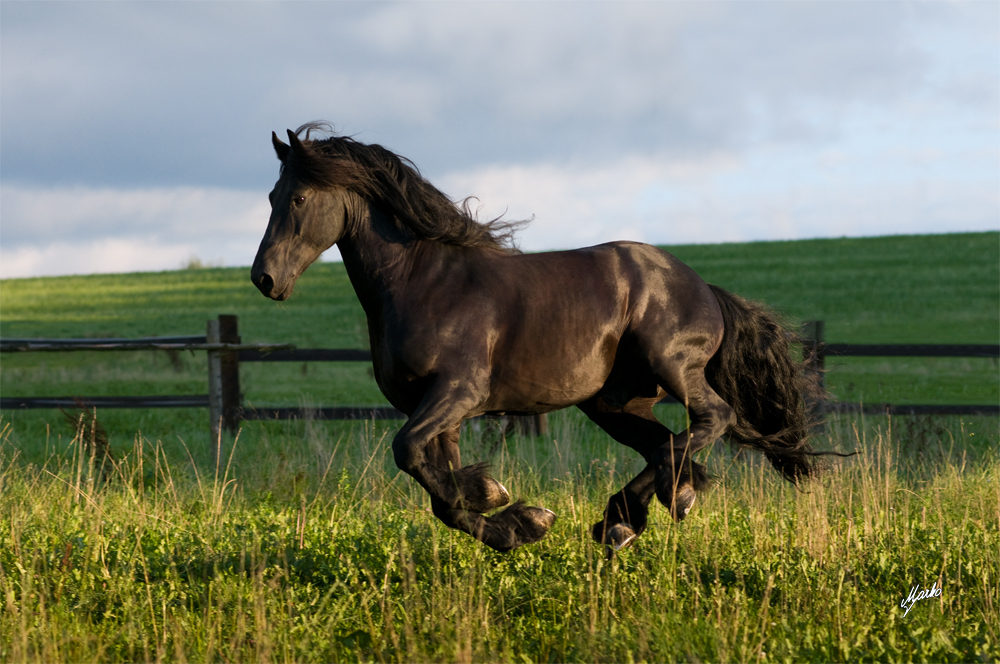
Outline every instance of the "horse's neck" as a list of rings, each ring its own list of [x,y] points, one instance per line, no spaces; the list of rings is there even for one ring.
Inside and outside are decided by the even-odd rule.
[[[349,223],[347,234],[337,243],[349,277],[357,295],[370,320],[381,316],[387,301],[403,286],[418,260],[418,242],[412,236],[398,228],[387,215],[369,206],[363,206]]]

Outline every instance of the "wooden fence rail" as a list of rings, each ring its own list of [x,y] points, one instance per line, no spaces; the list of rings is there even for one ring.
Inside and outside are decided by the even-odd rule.
[[[816,373],[818,379],[822,385],[826,369],[826,357],[963,357],[1000,358],[1000,345],[982,344],[949,345],[935,344],[830,344],[824,342],[824,320],[805,322],[802,333],[802,340],[807,369]],[[1000,415],[1000,404],[952,405],[905,405],[828,402],[812,406],[824,412],[834,412],[900,415]]]
[[[0,339],[0,352],[47,352],[84,350],[105,351],[162,350],[169,351],[192,350],[207,351],[209,393],[196,395],[25,397],[0,397],[0,409],[73,408],[85,403],[88,407],[111,408],[161,408],[200,407],[209,409],[210,431],[214,455],[218,455],[222,432],[237,433],[241,421],[256,420],[318,419],[331,420],[386,419],[406,419],[406,415],[390,406],[363,406],[306,408],[284,407],[244,408],[238,366],[244,362],[371,362],[371,351],[356,349],[297,349],[291,344],[242,344],[238,329],[238,317],[231,315],[220,315],[217,320],[208,320],[204,336],[149,337],[129,339]],[[538,416],[510,418],[510,424],[526,434],[538,435],[547,432],[547,419],[544,414]]]
[[[223,430],[234,434],[243,420],[310,419],[406,419],[404,414],[390,406],[368,406],[305,408],[280,407],[255,409],[243,407],[238,366],[244,362],[371,362],[370,351],[354,349],[298,349],[288,344],[241,344],[237,316],[220,315],[217,320],[208,320],[205,336],[151,337],[128,339],[0,339],[0,352],[46,352],[84,350],[99,351],[148,350],[204,350],[208,356],[209,395],[108,396],[92,397],[0,397],[0,409],[75,407],[81,403],[100,408],[153,408],[208,407],[210,412],[212,440],[219,444]],[[1000,345],[860,344],[825,344],[823,321],[810,321],[803,327],[802,340],[807,367],[822,381],[827,357],[857,356],[916,357],[1000,357]],[[1000,415],[1000,405],[910,405],[833,403],[813,404],[825,412],[854,412],[900,414]],[[528,433],[544,433],[548,427],[545,415],[516,419],[519,428]],[[677,403],[671,397],[660,403]]]

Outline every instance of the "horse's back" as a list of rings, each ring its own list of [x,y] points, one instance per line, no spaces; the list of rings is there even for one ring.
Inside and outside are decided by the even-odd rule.
[[[721,325],[722,319],[718,302],[707,283],[690,267],[668,252],[650,245],[636,242],[610,243],[622,256],[627,256],[630,269],[626,271],[630,278],[630,315],[633,327],[643,322],[649,325],[655,325],[676,334],[685,329],[707,326],[713,329]]]
[[[714,348],[722,327],[715,300],[707,286],[693,271],[670,254],[652,246],[633,242],[616,242],[576,250],[511,256],[498,260],[494,274],[502,284],[499,311],[490,330],[491,342],[493,407],[501,409],[500,401],[524,401],[537,410],[567,406],[585,400],[600,391],[617,362],[650,362],[653,356],[679,349],[678,342],[689,343],[690,334],[683,329],[690,326]]]
[[[625,324],[622,334],[645,325],[655,325],[675,333],[678,328],[704,324],[714,327],[721,322],[721,313],[717,302],[709,287],[694,270],[665,250],[640,242],[618,241],[570,251],[534,255],[540,263],[550,256],[558,262],[557,258],[566,253],[565,261],[586,266],[588,274],[578,274],[573,270],[563,282],[568,290],[580,293],[594,300],[605,300],[601,303],[609,311],[614,310]]]

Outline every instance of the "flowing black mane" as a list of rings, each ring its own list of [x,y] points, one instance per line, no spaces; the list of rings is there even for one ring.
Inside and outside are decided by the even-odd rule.
[[[311,140],[309,135],[312,130],[329,131],[328,125],[320,123],[310,123],[297,128],[296,134],[306,133],[302,144],[309,150],[304,153],[292,153],[282,166],[282,172],[287,172],[309,185],[324,188],[343,187],[380,206],[394,217],[397,224],[413,233],[419,238],[465,247],[490,248],[507,252],[516,251],[513,247],[514,234],[525,222],[508,222],[495,219],[488,222],[478,222],[469,208],[469,198],[457,204],[426,180],[412,162],[377,144],[363,144],[349,137],[335,135],[319,140]]]

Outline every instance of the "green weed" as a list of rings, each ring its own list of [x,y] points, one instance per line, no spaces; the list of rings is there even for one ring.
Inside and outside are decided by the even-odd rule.
[[[703,458],[718,481],[680,526],[654,505],[648,531],[611,562],[588,535],[609,497],[639,470],[639,459],[572,410],[554,414],[547,437],[506,437],[490,422],[468,422],[460,442],[466,462],[488,460],[513,495],[557,511],[559,518],[546,540],[503,556],[436,522],[425,493],[393,465],[389,444],[398,422],[247,422],[218,465],[211,463],[205,410],[109,410],[97,413],[109,446],[96,445],[96,426],[68,422],[56,411],[5,411],[0,419],[0,661],[855,661],[994,661],[1000,658],[1000,469],[997,418],[837,416],[819,437],[817,447],[859,451],[800,492],[756,458],[718,444]],[[828,342],[995,343],[1000,339],[1000,234],[981,233],[670,248],[711,282],[770,304],[796,320],[826,319]],[[220,313],[238,313],[245,342],[291,342],[303,347],[366,347],[366,324],[341,264],[318,264],[305,273],[292,300],[276,305],[255,292],[244,268],[0,281],[0,334],[6,337],[90,337],[195,334]],[[3,355],[0,389],[4,396],[207,393],[205,354],[81,353]],[[850,358],[832,363],[826,379],[841,400],[903,403],[997,403],[1000,381],[995,360]],[[367,366],[317,364],[241,366],[245,402],[254,405],[338,405],[382,402]],[[943,586],[941,598],[918,602],[904,619],[900,604],[914,584]],[[657,415],[675,431],[685,427],[682,409],[661,405]]]
[[[270,432],[244,432],[217,468],[194,459],[170,460],[162,444],[139,437],[103,471],[80,435],[39,465],[20,462],[7,424],[0,453],[0,661],[677,661],[989,660],[999,658],[1000,472],[995,421],[984,418],[978,431],[956,418],[939,419],[920,443],[899,430],[899,420],[836,420],[820,443],[860,451],[801,492],[783,481],[757,458],[718,446],[706,456],[717,482],[682,525],[673,524],[665,510],[654,506],[649,530],[611,562],[588,536],[606,501],[638,468],[638,459],[569,412],[555,417],[549,438],[502,438],[486,424],[465,427],[461,444],[468,460],[487,458],[514,495],[557,511],[560,519],[545,540],[503,556],[436,522],[420,487],[392,467],[389,430],[375,423],[346,426],[311,421]],[[936,581],[943,587],[942,598],[917,603],[905,618],[899,604],[915,583],[925,587]]]

